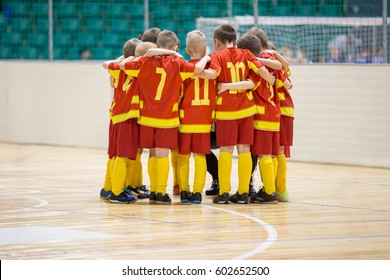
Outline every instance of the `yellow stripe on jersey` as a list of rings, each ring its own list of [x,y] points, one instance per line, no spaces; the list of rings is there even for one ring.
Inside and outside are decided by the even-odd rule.
[[[179,110],[179,115],[180,119],[183,119],[184,117],[184,110]]]
[[[256,105],[256,108],[257,114],[264,115],[265,113],[265,106],[262,106]]]
[[[255,129],[259,130],[272,131],[279,131],[280,129],[280,124],[279,122],[263,121],[259,120],[255,120],[254,123],[254,125]]]
[[[294,117],[294,108],[288,107],[282,107],[280,108],[281,114],[282,115],[288,116],[290,117]]]
[[[130,76],[134,77],[138,77],[138,75],[140,71],[141,70],[136,70],[128,69],[130,70],[125,70],[125,73]]]
[[[140,102],[139,97],[140,96],[136,95],[132,97],[131,104],[139,104]]]
[[[282,92],[278,92],[278,96],[280,101],[285,101],[285,94]]]
[[[211,124],[181,124],[179,128],[179,132],[182,133],[206,133],[210,132],[211,128]]]
[[[181,79],[184,81],[185,80],[194,76],[194,73],[192,72],[180,72]]]
[[[250,69],[254,71],[256,73],[258,73],[259,69],[253,62],[249,61],[248,60],[248,65]]]
[[[112,116],[112,120],[113,124],[117,124],[118,123],[123,122],[131,118],[138,118],[139,116],[139,110],[130,110],[129,112]]]
[[[142,105],[144,104],[143,100],[141,100],[139,101],[140,107],[140,109],[143,109],[144,106]]]
[[[284,85],[283,81],[279,79],[276,79],[276,86],[278,89],[283,87]]]
[[[176,103],[178,102],[174,103],[172,110],[172,112],[177,112],[178,110],[178,103]]]
[[[216,119],[219,120],[235,120],[244,118],[249,117],[255,114],[256,114],[256,109],[254,104],[252,107],[246,108],[242,110],[236,111],[217,111],[216,114]]]
[[[141,126],[142,125],[159,128],[171,128],[178,127],[180,124],[179,118],[166,119],[154,118],[150,117],[140,116],[138,122]]]

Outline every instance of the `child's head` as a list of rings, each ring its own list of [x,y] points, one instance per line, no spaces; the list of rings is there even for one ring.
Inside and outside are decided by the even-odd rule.
[[[190,56],[192,58],[199,58],[203,57],[206,53],[207,42],[205,34],[198,30],[195,30],[188,33],[187,32],[186,43],[186,51]]]
[[[154,43],[150,42],[142,42],[136,47],[135,52],[135,57],[139,57],[144,55],[148,50],[152,48],[156,48],[158,46]]]
[[[123,46],[123,52],[124,58],[126,58],[130,56],[135,56],[135,50],[138,44],[142,43],[142,41],[136,38],[133,38],[129,40],[125,42],[125,43]]]
[[[231,44],[235,45],[237,37],[237,33],[236,30],[233,25],[227,24],[223,24],[219,26],[214,30],[213,38],[214,40],[214,46],[215,50],[218,50],[225,49],[227,45]]]
[[[154,28],[150,28],[144,31],[140,38],[140,40],[144,42],[148,42],[157,43],[157,39],[158,35],[161,31],[159,28],[153,27]]]
[[[257,37],[253,35],[249,34],[244,34],[237,42],[237,46],[238,48],[250,50],[255,56],[258,56],[259,55],[261,50],[261,46],[260,39]]]
[[[267,34],[261,28],[253,27],[246,32],[246,34],[254,35],[259,39],[260,39],[261,46],[261,50],[264,50],[269,49],[269,40]]]
[[[160,48],[177,51],[179,46],[179,42],[178,38],[175,33],[169,30],[163,30],[158,34],[157,41],[157,46]]]

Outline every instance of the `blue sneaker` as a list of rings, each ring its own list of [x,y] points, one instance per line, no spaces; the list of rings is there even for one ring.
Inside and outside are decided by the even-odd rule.
[[[193,193],[189,199],[189,202],[193,204],[201,204],[202,200],[202,194],[199,192],[195,192],[197,193]]]
[[[111,191],[105,191],[103,187],[100,192],[100,197],[101,199],[108,200],[111,195]]]
[[[128,191],[124,191],[117,196],[112,193],[110,197],[109,198],[110,203],[115,203],[126,204],[135,202],[137,199],[136,197],[129,192]]]

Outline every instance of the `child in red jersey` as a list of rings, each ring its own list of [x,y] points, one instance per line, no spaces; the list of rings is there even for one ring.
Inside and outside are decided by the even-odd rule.
[[[230,202],[239,203],[248,203],[248,188],[251,176],[252,162],[250,151],[250,146],[253,142],[253,116],[256,112],[251,91],[238,92],[233,90],[227,90],[218,95],[216,108],[217,138],[217,143],[220,148],[220,154],[218,166],[219,180],[220,189],[219,194],[213,199],[213,203],[226,204]],[[216,78],[218,83],[228,83],[246,81],[249,77],[250,70],[260,75],[272,85],[274,82],[274,78],[256,58],[254,55],[247,50],[238,49],[236,46],[236,40],[237,36],[235,28],[231,25],[227,24],[222,24],[214,30],[214,42],[215,52],[213,53],[209,70],[205,70],[205,78]],[[237,146],[238,156],[238,171],[239,183],[237,192],[233,196],[229,197],[232,162],[232,153],[235,145]]]
[[[125,43],[123,49],[123,56],[114,61],[105,61],[102,66],[108,70],[114,82],[114,97],[111,109],[111,119],[112,123],[109,142],[109,157],[112,158],[113,166],[111,176],[111,193],[108,200],[112,203],[129,203],[138,200],[132,193],[126,190],[126,182],[127,172],[132,174],[137,153],[139,136],[139,128],[137,123],[137,119],[139,115],[139,102],[137,85],[135,80],[125,74],[119,67],[120,61],[124,58],[133,57],[135,53],[135,48],[141,41],[134,38]]]
[[[166,192],[166,188],[169,172],[169,159],[168,161],[169,149],[178,149],[177,136],[177,128],[180,124],[178,110],[178,100],[181,88],[181,84],[184,80],[192,77],[195,73],[203,71],[206,64],[209,60],[209,57],[202,58],[196,65],[186,62],[181,58],[176,57],[169,55],[163,55],[156,57],[145,57],[138,60],[124,63],[123,67],[128,75],[138,78],[139,82],[140,102],[140,117],[138,121],[141,127],[140,148],[150,148],[148,166],[148,172],[150,179],[150,186],[151,192],[149,200],[151,204],[155,203],[160,204],[170,204],[171,200]],[[176,34],[168,30],[163,30],[158,34],[157,44],[159,48],[175,51],[179,43]]]
[[[178,169],[180,189],[181,189],[180,199],[182,203],[191,203],[200,204],[202,200],[202,194],[205,182],[207,169],[205,154],[210,153],[210,132],[212,125],[215,111],[216,89],[216,85],[215,80],[201,79],[196,77],[183,81],[183,96],[179,105],[179,114],[181,124],[179,128],[179,146]],[[190,56],[191,60],[189,62],[195,65],[201,58],[205,56],[207,44],[206,37],[202,32],[195,30],[187,33],[186,44],[186,51]],[[190,192],[189,181],[189,164],[191,153],[193,153],[195,165],[193,193]]]
[[[287,163],[286,158],[290,157],[290,148],[293,143],[293,130],[294,108],[293,102],[288,90],[294,87],[288,77],[290,74],[289,65],[285,58],[275,51],[271,50],[266,51],[269,40],[266,34],[261,28],[252,28],[247,31],[247,34],[251,34],[257,36],[260,40],[262,44],[262,52],[264,56],[273,56],[281,62],[283,67],[283,71],[278,71],[278,75],[276,75],[276,83],[275,94],[279,100],[280,104],[280,125],[279,142],[280,148],[278,153],[274,159],[273,157],[273,163],[276,175],[275,183],[276,195],[279,202],[287,202],[289,197],[286,185],[287,171]],[[265,192],[269,194],[271,190],[264,189]],[[267,200],[267,196],[263,194],[264,196],[264,200]]]

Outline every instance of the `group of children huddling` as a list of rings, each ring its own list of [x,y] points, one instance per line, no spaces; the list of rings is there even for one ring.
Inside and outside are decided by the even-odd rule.
[[[110,112],[111,116],[107,168],[104,188],[100,192],[101,197],[113,203],[130,203],[142,198],[148,198],[150,204],[169,204],[173,202],[166,191],[170,166],[168,157],[170,151],[178,151],[176,170],[180,191],[180,203],[200,204],[206,179],[206,154],[210,154],[210,131],[215,129],[217,144],[220,148],[218,163],[219,190],[213,199],[214,203],[222,204],[235,203],[275,203],[289,200],[286,187],[287,157],[289,157],[293,130],[293,104],[288,90],[292,87],[288,62],[278,53],[269,49],[267,36],[261,28],[251,28],[237,41],[237,32],[231,24],[222,24],[214,30],[213,38],[215,50],[210,56],[206,55],[207,42],[204,34],[197,30],[189,32],[186,39],[186,51],[191,59],[187,63],[178,52],[180,43],[174,32],[167,30],[156,32],[156,28],[145,31],[140,39],[131,39],[124,44],[123,55],[115,60],[104,62],[103,67],[109,70],[111,85],[114,89],[114,96]],[[258,157],[263,188],[253,194],[248,193],[253,168],[252,157]],[[236,145],[238,154],[238,187],[234,195],[229,195],[231,189],[232,153]],[[142,167],[140,160],[142,149],[149,149],[148,170],[150,190],[142,185]],[[192,192],[189,181],[191,152],[194,158],[194,175]],[[153,32],[157,39],[156,44],[146,40]]]

